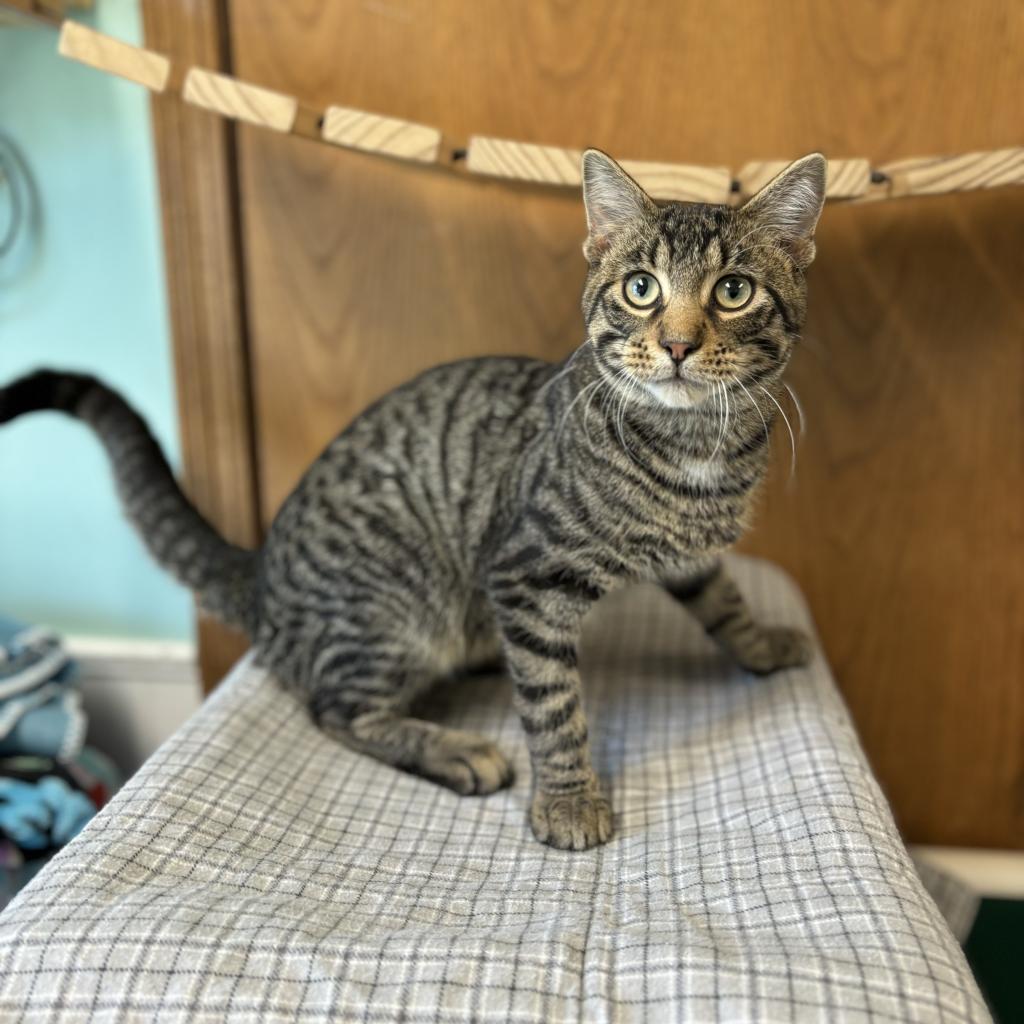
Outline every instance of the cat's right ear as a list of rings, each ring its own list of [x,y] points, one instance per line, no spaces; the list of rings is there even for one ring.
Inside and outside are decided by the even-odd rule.
[[[588,238],[584,245],[584,253],[591,263],[606,250],[616,232],[633,223],[649,218],[658,212],[654,202],[626,172],[610,157],[597,149],[587,149],[582,156],[582,186],[588,226]]]
[[[782,247],[790,253],[798,266],[806,270],[815,256],[814,232],[825,201],[827,188],[827,160],[821,153],[813,153],[790,164],[746,203],[739,211],[742,216],[769,229],[777,236]]]

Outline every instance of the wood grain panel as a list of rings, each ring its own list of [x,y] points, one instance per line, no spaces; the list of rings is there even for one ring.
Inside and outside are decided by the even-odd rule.
[[[813,268],[811,313],[790,379],[805,409],[807,428],[792,483],[787,479],[788,441],[777,435],[778,462],[756,527],[743,546],[780,562],[802,585],[866,747],[906,833],[952,844],[1020,847],[1024,825],[1024,513],[1024,304],[1014,283],[1024,222],[1024,205],[1007,194],[829,209],[819,240],[820,262]]]
[[[1024,400],[1019,281],[1024,195],[1006,191],[827,210],[821,232],[806,345],[793,372],[810,420],[794,487],[786,489],[784,456],[748,547],[785,564],[805,588],[867,748],[910,839],[1024,847],[1024,726],[1021,580],[1024,550],[1021,526]],[[1024,9],[1018,4],[933,5],[922,0],[839,5],[800,0],[745,5],[733,12],[692,0],[649,0],[647,4],[409,0],[321,5],[229,0],[235,72],[317,106],[337,102],[443,128],[459,138],[474,134],[577,149],[592,145],[635,159],[729,166],[820,149],[832,157],[868,154],[879,160],[1019,145]],[[573,194],[424,173],[242,128],[240,132],[242,207],[265,521],[329,437],[379,394],[428,365],[467,354],[522,351],[557,358],[580,341],[583,213]]]
[[[164,239],[186,490],[199,509],[233,542],[252,547],[260,540],[247,342],[242,305],[232,125],[168,96],[152,96],[153,126],[160,183]],[[226,50],[219,5],[213,0],[196,0],[184,6],[175,0],[148,0],[143,6],[146,45],[169,56],[176,66],[199,64],[212,68],[221,67]],[[211,620],[201,619],[199,632],[202,678],[207,689],[218,681],[248,645],[239,634]]]

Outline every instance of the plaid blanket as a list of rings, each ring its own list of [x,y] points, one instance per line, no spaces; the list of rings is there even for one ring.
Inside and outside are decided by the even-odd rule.
[[[351,753],[316,732],[304,711],[262,671],[243,661],[196,717],[160,749],[112,802],[0,917],[0,1019],[33,1021],[178,1021],[553,1022],[714,1021],[941,1022],[990,1020],[958,945],[914,872],[824,661],[761,681],[730,668],[676,604],[653,588],[636,588],[603,601],[590,621],[582,660],[596,764],[615,801],[616,832],[611,844],[579,855],[538,845],[526,828],[528,762],[505,682],[498,678],[455,684],[434,711],[448,722],[492,734],[515,756],[520,780],[512,790],[484,799],[464,798]],[[736,559],[734,569],[755,608],[769,621],[811,624],[795,587],[769,565]]]

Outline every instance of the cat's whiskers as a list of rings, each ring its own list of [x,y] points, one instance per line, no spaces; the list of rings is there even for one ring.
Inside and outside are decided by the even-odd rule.
[[[626,455],[636,464],[637,461],[625,438],[623,421],[626,403],[634,388],[638,386],[635,377],[623,368],[619,368],[615,376],[625,381],[625,387],[616,387],[618,402],[613,413],[613,423],[620,442]]]
[[[563,414],[556,432],[556,438],[560,439],[562,435],[566,421],[578,401],[590,390],[598,387],[603,382],[600,378],[594,381],[580,389]]]
[[[784,382],[783,385],[790,397],[797,411],[799,427],[799,440],[802,444],[805,432],[805,418],[802,405],[795,391],[791,386]]]
[[[766,437],[771,436],[768,425],[760,406],[738,376],[735,376],[731,379],[743,390],[751,404],[757,411],[762,423]]]
[[[582,420],[583,429],[589,450],[593,453],[594,449],[592,437],[589,432],[588,421],[589,412],[594,398],[601,393],[603,388],[610,388],[615,393],[614,378],[620,376],[628,380],[627,371],[623,368],[614,368],[612,379],[602,375],[587,385],[575,396],[563,415],[555,435],[560,438],[563,432],[565,424],[575,404],[586,395],[586,401],[584,405]]]
[[[730,408],[727,388],[723,382],[715,380],[716,388],[720,390],[724,405],[724,413],[721,420],[721,425],[718,440],[708,459],[709,462],[714,460],[724,441],[727,433],[730,414]]]
[[[589,338],[569,356],[562,368],[539,389],[538,396],[543,393],[554,384],[568,374],[571,370],[574,362],[577,358],[590,344]]]
[[[588,422],[588,418],[592,401],[595,396],[600,393],[601,388],[599,387],[590,392],[584,407],[583,416],[583,429],[586,437],[589,451],[593,454],[593,442],[589,431]],[[602,378],[597,382],[601,385],[610,386],[609,382]]]
[[[757,384],[758,388],[773,402],[781,415],[786,425],[789,436],[791,447],[791,460],[790,481],[794,478],[796,470],[796,446],[794,434],[791,424],[785,412],[779,403],[771,393],[761,385]]]

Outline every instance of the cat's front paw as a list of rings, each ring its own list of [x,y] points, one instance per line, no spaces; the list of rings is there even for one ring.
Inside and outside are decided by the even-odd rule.
[[[610,802],[596,791],[554,794],[537,791],[533,797],[530,813],[530,823],[535,836],[540,841],[555,848],[579,851],[607,842],[612,834],[612,817]]]
[[[757,674],[765,675],[784,668],[807,665],[812,658],[813,648],[810,638],[801,630],[789,627],[762,627],[751,634],[749,645],[735,651],[736,660],[745,669]]]

